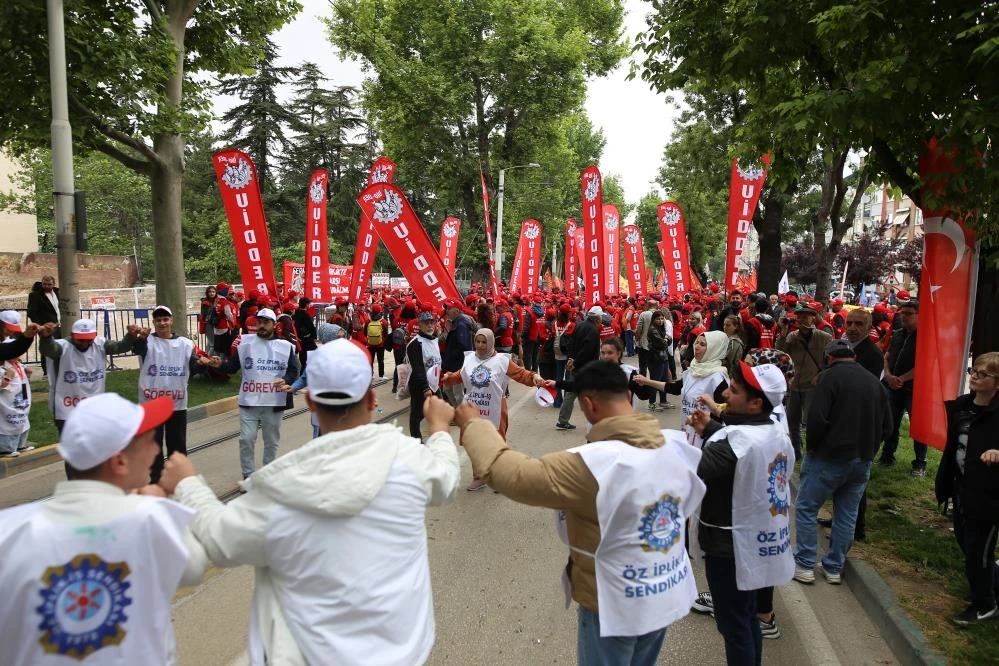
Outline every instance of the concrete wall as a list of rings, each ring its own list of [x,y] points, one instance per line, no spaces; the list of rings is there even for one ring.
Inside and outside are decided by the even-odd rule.
[[[34,215],[14,213],[0,208],[0,252],[14,252],[18,253],[35,252],[39,249],[38,243],[37,222]],[[0,191],[28,194],[15,185],[14,178],[19,171],[21,167],[6,154],[0,151]]]

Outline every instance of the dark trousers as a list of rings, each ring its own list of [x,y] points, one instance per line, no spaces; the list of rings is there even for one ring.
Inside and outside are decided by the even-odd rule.
[[[665,360],[661,358],[658,353],[650,351],[647,355],[649,378],[658,381],[666,381],[666,375],[667,365]],[[665,404],[668,402],[666,393],[659,390],[658,395],[660,404]],[[656,403],[656,393],[653,394],[649,401],[650,405]]]
[[[555,374],[554,379],[558,380],[562,380],[566,379],[566,373],[567,359],[563,360],[555,359]],[[563,393],[561,389],[556,389],[556,397],[553,406],[556,408],[560,408],[563,403]]]
[[[187,455],[187,410],[176,410],[166,422],[155,430],[155,440],[160,447],[161,455],[156,456],[150,470],[150,483],[158,483],[164,464],[163,445],[166,444],[166,457],[168,458],[172,453],[177,452]]]
[[[524,354],[524,367],[528,370],[533,371],[537,371],[538,365],[538,342],[528,340],[523,342]]]
[[[645,375],[648,368],[648,360],[649,354],[648,350],[638,347],[637,351],[639,362],[639,374]]]
[[[721,558],[708,555],[705,559],[705,571],[713,603],[716,625],[725,642],[726,661],[729,666],[762,666],[762,637],[757,612],[757,590],[743,591],[737,589],[735,559]]]
[[[894,463],[895,455],[899,442],[900,425],[904,414],[908,413],[911,420],[913,392],[904,390],[889,390],[889,402],[892,413],[893,423],[893,432],[885,441],[881,456],[881,462],[885,464]],[[914,459],[912,463],[913,469],[926,469],[927,446],[923,443],[913,440]]]
[[[630,357],[635,355],[635,338],[634,331],[625,329],[623,333],[626,355]]]
[[[226,359],[230,356],[231,347],[236,335],[233,331],[227,331],[225,334],[215,334],[215,351],[221,358]]]
[[[410,396],[410,405],[409,424],[411,436],[422,440],[420,425],[424,417],[423,406],[426,399],[422,392],[413,392]]]
[[[385,361],[385,350],[383,346],[379,345],[380,346],[368,346],[368,350],[372,357],[372,371],[374,371],[375,360],[377,361],[378,369],[378,378],[384,378],[385,371],[384,369]]]
[[[965,571],[973,602],[978,612],[985,612],[995,607],[999,593],[999,567],[996,563],[994,555],[999,527],[995,521],[968,520],[957,492],[955,492],[953,519],[955,537],[965,557]]]
[[[770,615],[773,611],[774,587],[770,586],[770,587],[761,588],[756,591],[757,607],[756,611],[758,615]]]

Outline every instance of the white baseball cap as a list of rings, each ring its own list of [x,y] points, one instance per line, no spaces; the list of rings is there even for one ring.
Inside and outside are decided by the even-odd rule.
[[[0,313],[0,321],[9,332],[18,333],[22,331],[20,324],[20,316],[15,310],[5,310]]]
[[[537,389],[535,396],[535,401],[538,406],[543,407],[549,407],[553,405],[556,397],[556,390],[545,386],[542,386]]]
[[[157,313],[161,311],[165,312],[169,316],[173,316],[172,310],[168,307],[164,305],[156,305],[151,312],[151,317],[158,317]]]
[[[598,305],[593,305],[587,312],[587,317],[602,317],[604,314],[604,310]]]
[[[362,399],[368,392],[372,379],[371,358],[366,350],[353,341],[341,338],[322,345],[318,350],[310,353],[306,368],[309,396],[313,402],[334,406],[354,404]]]
[[[787,384],[783,373],[777,365],[769,364],[750,366],[740,359],[739,366],[742,379],[750,386],[762,392],[773,407],[781,405],[787,389]]]
[[[97,337],[97,327],[95,322],[90,319],[79,319],[72,325],[71,332],[72,336],[79,339],[93,339]]]
[[[82,401],[71,412],[64,425],[57,450],[64,460],[77,470],[92,469],[127,447],[133,438],[157,427],[170,418],[174,410],[173,398],[162,396],[138,405],[114,393],[104,393]]]
[[[273,310],[269,308],[264,308],[257,311],[255,315],[258,321],[261,319],[268,319],[272,321],[276,322],[277,317]]]

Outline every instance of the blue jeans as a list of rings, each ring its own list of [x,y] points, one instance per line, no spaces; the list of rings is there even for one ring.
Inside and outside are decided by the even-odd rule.
[[[624,636],[600,637],[599,615],[579,605],[578,611],[577,662],[579,666],[655,666],[666,635],[667,627],[638,636]]]
[[[885,441],[881,456],[882,463],[887,464],[894,463],[895,455],[899,442],[899,434],[901,422],[904,414],[908,413],[911,420],[913,395],[911,391],[888,389],[889,403],[892,414],[893,428],[891,435]],[[913,469],[926,469],[927,445],[913,439],[913,447],[915,458],[912,463]]]
[[[246,407],[242,405],[239,409],[240,430],[239,443],[240,466],[243,478],[248,478],[255,470],[255,446],[258,428],[262,431],[264,446],[263,465],[267,465],[275,459],[280,441],[280,428],[283,412],[268,406]]]
[[[835,508],[829,548],[822,560],[823,568],[830,573],[840,573],[853,542],[855,526],[860,502],[870,476],[872,461],[858,458],[840,461],[825,460],[806,453],[800,469],[800,484],[795,505],[795,517],[796,539],[794,553],[796,564],[807,569],[814,568],[817,556],[817,518],[819,510],[828,497],[832,495]]]
[[[712,600],[716,625],[725,642],[726,663],[730,666],[760,666],[762,662],[762,637],[757,612],[757,590],[741,591],[737,586],[735,560],[731,558],[716,557],[708,555],[705,558],[705,572]]]
[[[624,338],[624,342],[626,350],[626,355],[630,357],[635,355],[635,336],[634,331],[630,330],[625,330],[623,334]]]

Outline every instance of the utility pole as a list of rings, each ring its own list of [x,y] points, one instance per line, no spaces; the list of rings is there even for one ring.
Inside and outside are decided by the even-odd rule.
[[[47,11],[52,109],[51,136],[52,150],[54,212],[57,251],[60,319],[67,338],[71,326],[80,316],[75,217],[74,182],[71,127],[69,121],[63,9],[63,0],[47,0]]]
[[[540,168],[540,164],[532,163],[505,168],[499,171],[498,195],[497,216],[497,225],[495,255],[495,268],[498,281],[502,279],[503,249],[503,209],[505,189],[505,172],[509,170],[521,168]]]

